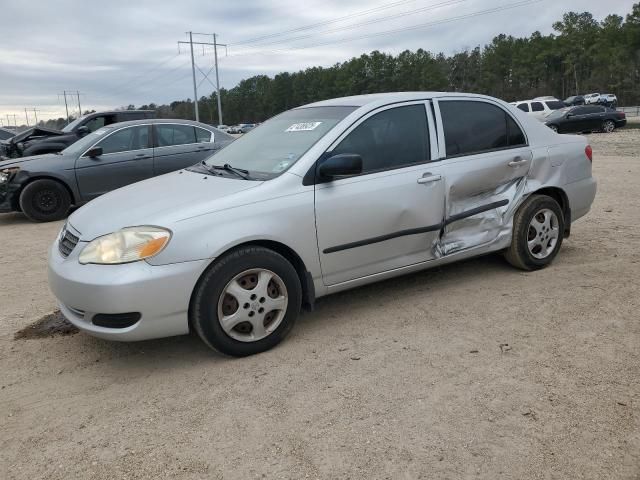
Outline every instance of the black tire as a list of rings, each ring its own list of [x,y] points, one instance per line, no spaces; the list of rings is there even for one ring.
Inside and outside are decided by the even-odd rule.
[[[210,348],[227,355],[241,357],[259,353],[272,348],[283,340],[293,327],[300,312],[302,296],[302,290],[300,280],[296,271],[289,261],[279,254],[266,248],[255,246],[247,246],[238,249],[216,261],[203,275],[195,288],[190,310],[191,323],[199,336]],[[288,300],[284,316],[277,328],[266,337],[256,341],[241,341],[233,338],[225,332],[219,320],[218,303],[228,283],[239,274],[252,269],[266,269],[278,275],[286,287]]]
[[[607,133],[613,133],[615,130],[615,124],[616,123],[611,120],[605,120],[602,125],[601,130],[602,132]]]
[[[48,222],[62,219],[67,216],[71,203],[71,197],[67,189],[64,185],[57,181],[49,179],[40,179],[29,183],[22,191],[19,198],[19,204],[22,211],[30,220],[38,222]]]
[[[515,214],[513,224],[513,235],[511,244],[505,253],[505,257],[510,264],[517,268],[524,270],[534,270],[544,268],[552,262],[561,247],[564,234],[564,215],[560,206],[557,201],[550,197],[545,195],[534,195],[528,197]],[[558,236],[555,245],[550,253],[543,258],[536,258],[529,249],[528,244],[531,233],[530,226],[533,219],[538,213],[546,209],[551,210],[555,215],[557,220]]]
[[[547,126],[556,133],[560,132],[559,131],[558,126],[554,124],[551,124]]]

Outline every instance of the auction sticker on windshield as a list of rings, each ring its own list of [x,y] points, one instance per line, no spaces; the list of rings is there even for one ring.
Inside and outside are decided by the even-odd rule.
[[[289,127],[284,131],[286,132],[310,131],[311,131],[318,127],[323,122],[307,122],[305,123],[300,123],[294,124]]]

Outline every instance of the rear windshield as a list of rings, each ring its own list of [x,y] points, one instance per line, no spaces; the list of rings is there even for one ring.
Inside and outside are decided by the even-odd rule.
[[[546,103],[550,110],[558,110],[564,108],[565,108],[566,105],[563,102],[559,101],[547,101]]]

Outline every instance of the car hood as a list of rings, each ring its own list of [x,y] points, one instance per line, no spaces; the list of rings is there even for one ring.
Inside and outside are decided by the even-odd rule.
[[[59,130],[43,127],[32,127],[20,133],[9,139],[10,142],[15,144],[26,140],[32,137],[57,136],[66,135],[65,133]]]
[[[156,177],[118,189],[93,200],[69,216],[69,223],[80,235],[81,240],[88,241],[100,236],[131,226],[150,225],[172,228],[175,223],[186,218],[193,217],[236,205],[241,192],[257,187],[264,182],[208,175],[187,170],[183,170]]]
[[[8,159],[0,162],[0,170],[9,167],[32,168],[41,162],[45,164],[54,160],[64,160],[67,158],[73,158],[74,161],[76,157],[70,157],[60,154],[44,154],[40,155],[36,155],[32,156]]]

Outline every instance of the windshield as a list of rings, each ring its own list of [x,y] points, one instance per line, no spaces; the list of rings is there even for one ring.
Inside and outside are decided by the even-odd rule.
[[[65,126],[62,130],[63,132],[67,133],[71,133],[75,127],[83,121],[87,116],[82,116]]]
[[[267,179],[275,177],[289,168],[320,139],[340,121],[358,107],[337,106],[333,107],[311,107],[287,111],[267,121],[233,142],[205,161],[207,165],[221,165],[228,164],[233,167],[249,171],[250,175],[262,179]]]
[[[79,155],[81,154],[99,140],[99,139],[112,130],[111,128],[101,128],[92,133],[85,136],[68,147],[62,151],[63,154],[68,155]]]

